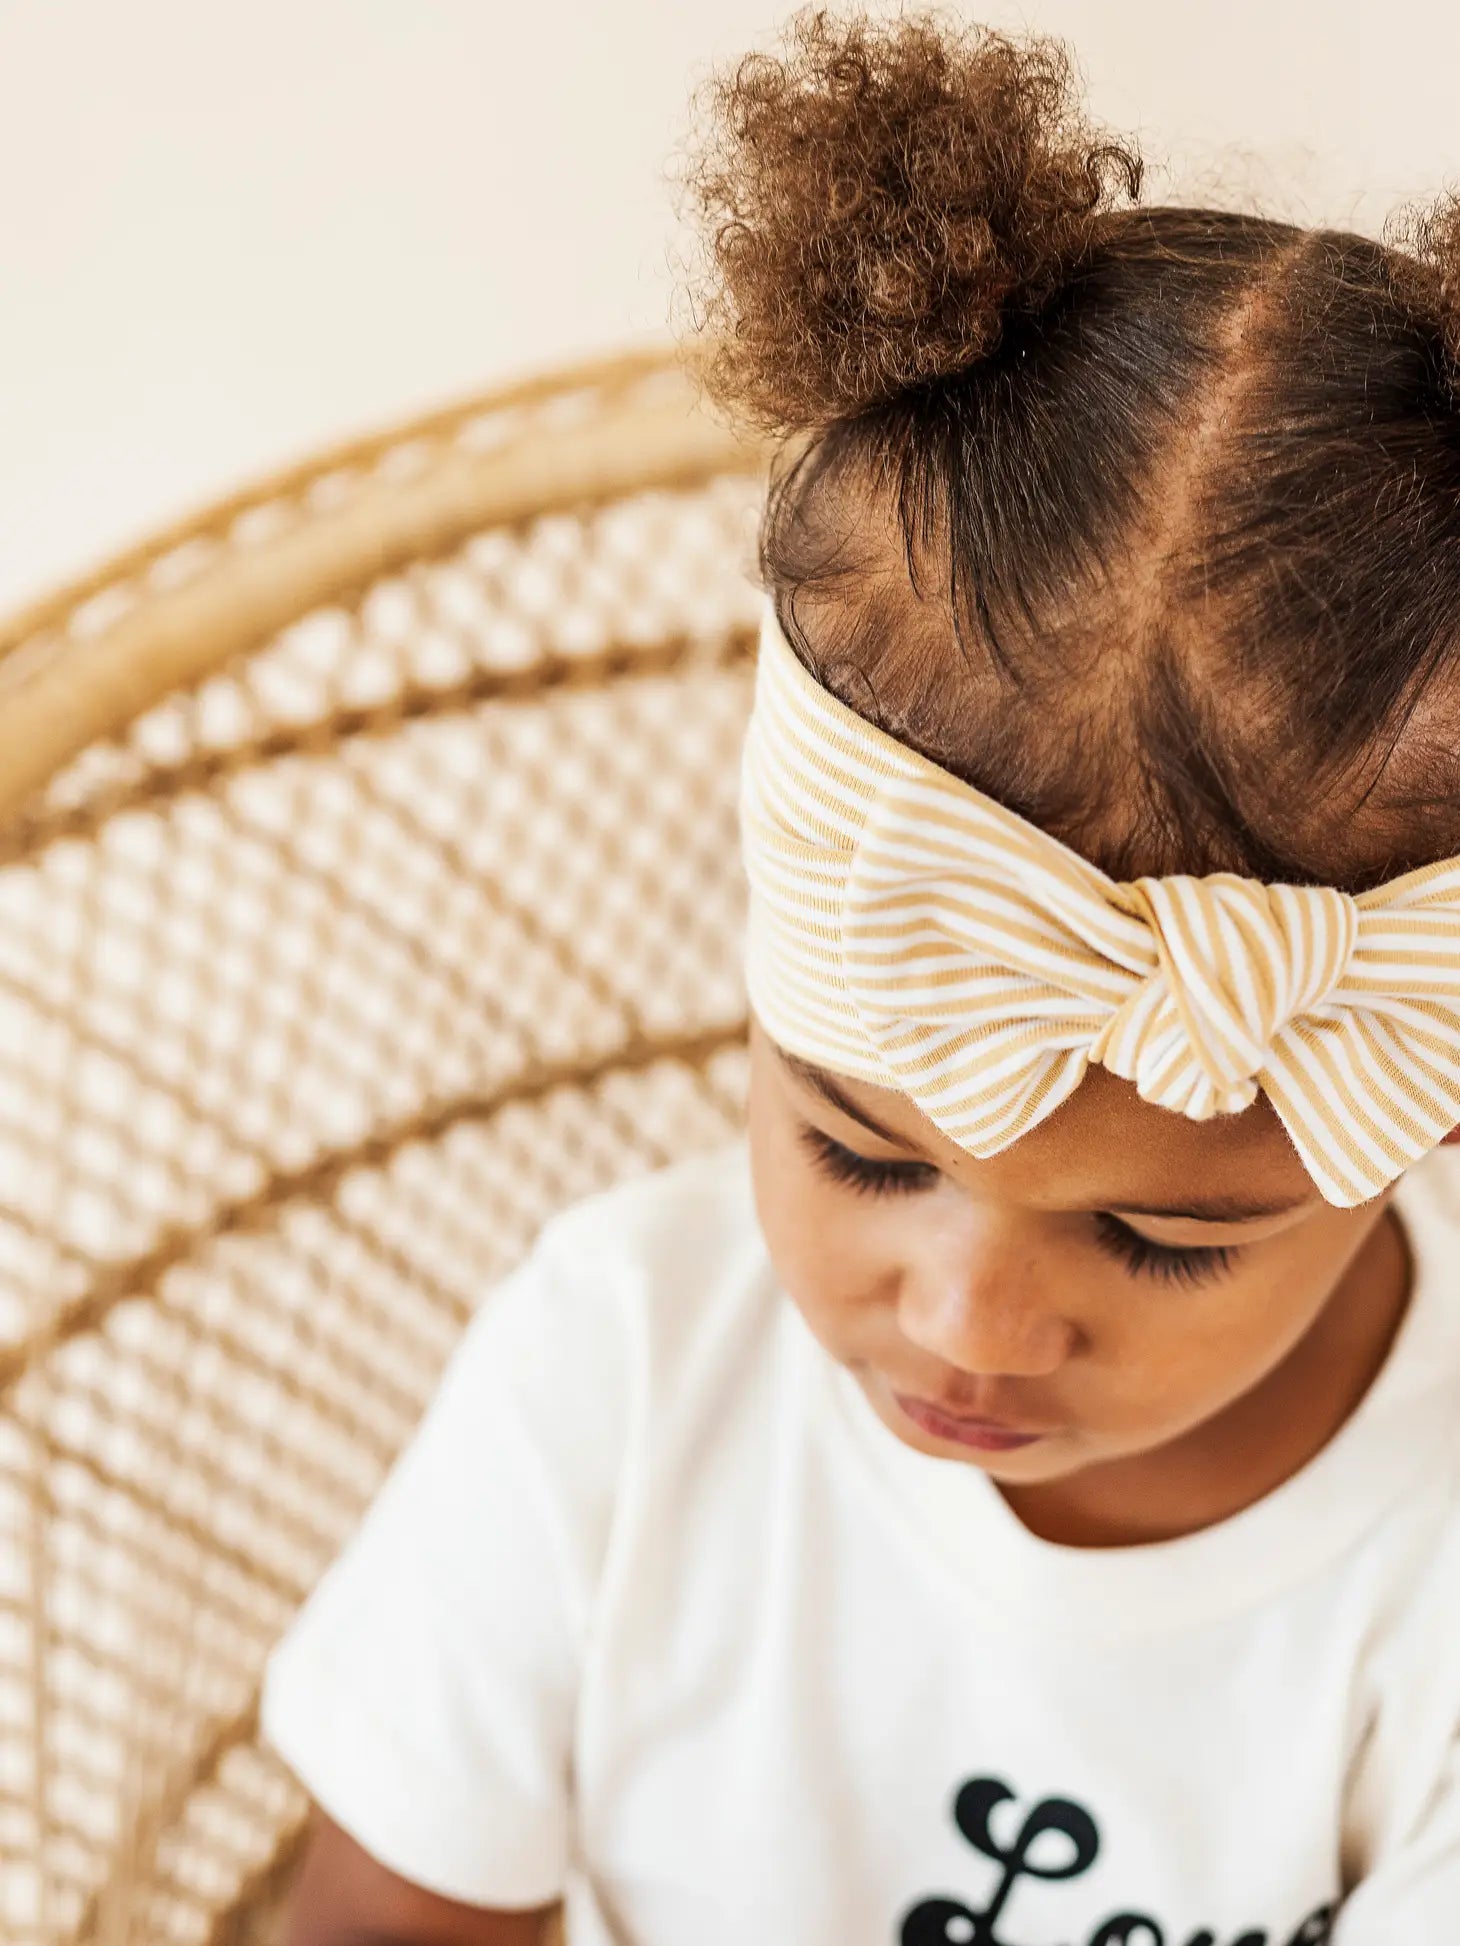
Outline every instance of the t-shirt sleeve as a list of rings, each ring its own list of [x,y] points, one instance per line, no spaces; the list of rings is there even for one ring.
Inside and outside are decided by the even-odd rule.
[[[261,1708],[263,1733],[323,1810],[388,1870],[441,1896],[483,1906],[526,1907],[562,1897],[570,1848],[572,1746],[579,1678],[628,1421],[629,1356],[621,1299],[606,1268],[577,1262],[550,1221],[523,1262],[484,1295],[417,1430],[348,1545],[314,1591],[267,1666]]]

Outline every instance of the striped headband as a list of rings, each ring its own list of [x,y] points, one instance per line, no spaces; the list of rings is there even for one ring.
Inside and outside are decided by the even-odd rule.
[[[767,597],[740,780],[740,834],[749,893],[745,966],[748,997],[766,1031],[787,1049],[849,1077],[904,1092],[956,1144],[979,1158],[1000,1152],[1070,1097],[1092,1062],[1133,1083],[1142,1099],[1197,1120],[1239,1111],[1265,1093],[1327,1202],[1349,1208],[1375,1196],[1460,1122],[1460,857],[1419,869],[1356,897],[1335,889],[1268,885],[1231,874],[1113,880],[1055,839],[861,718],[820,685],[794,655]]]

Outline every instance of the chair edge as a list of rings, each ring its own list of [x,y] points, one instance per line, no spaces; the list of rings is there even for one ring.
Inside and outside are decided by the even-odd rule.
[[[766,449],[703,411],[681,366],[669,398],[646,395],[645,381],[676,379],[676,360],[656,350],[556,369],[329,453],[214,506],[0,629],[0,822],[9,818],[70,759],[96,739],[115,735],[159,698],[210,673],[311,609],[346,596],[405,563],[443,554],[475,532],[656,487],[686,486],[717,472],[759,474],[766,463]],[[604,394],[588,424],[536,425],[527,440],[481,451],[449,446],[425,476],[398,480],[374,473],[339,508],[317,513],[275,538],[229,549],[178,587],[153,592],[95,634],[55,633],[54,624],[191,537],[213,537],[242,511],[299,491],[339,467],[343,455],[367,461],[424,438],[440,439],[476,417],[584,389]]]

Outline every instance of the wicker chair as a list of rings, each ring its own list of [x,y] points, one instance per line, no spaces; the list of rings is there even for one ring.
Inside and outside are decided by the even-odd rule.
[[[255,1698],[265,1653],[353,1525],[415,1421],[466,1318],[555,1207],[734,1133],[743,1121],[745,1035],[734,787],[754,655],[752,540],[765,456],[701,413],[672,357],[654,350],[526,383],[325,456],[166,534],[0,629],[0,1937],[10,1946],[167,1946],[268,1939],[298,1845],[305,1802],[256,1735]]]

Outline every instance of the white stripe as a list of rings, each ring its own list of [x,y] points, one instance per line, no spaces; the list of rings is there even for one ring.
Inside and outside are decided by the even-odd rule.
[[[766,601],[753,709],[742,756],[737,814],[747,887],[746,982],[753,1007],[782,1044],[847,1076],[901,1089],[975,1154],[992,1155],[1067,1099],[1093,1057],[1154,1100],[1196,1119],[1237,1109],[1267,1083],[1295,1145],[1328,1201],[1351,1205],[1393,1180],[1452,1112],[1460,1122],[1460,858],[1425,867],[1352,900],[1328,888],[1265,886],[1227,874],[1116,883],[1062,844],[864,721],[818,685],[785,641]],[[1318,1037],[1312,1050],[1296,1034],[1298,1022]],[[1413,1103],[1395,1075],[1429,1099]]]

